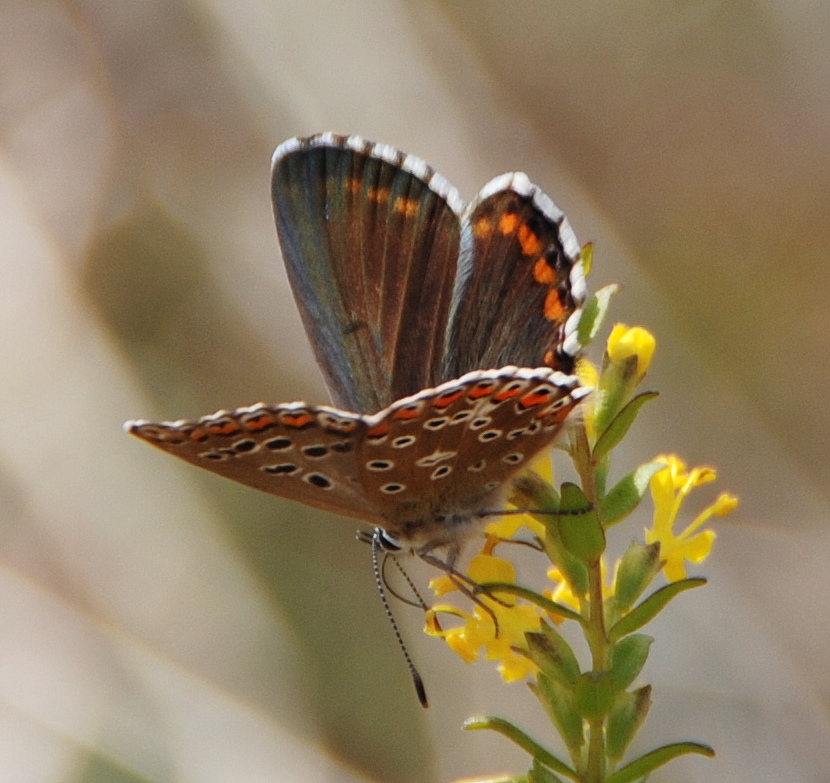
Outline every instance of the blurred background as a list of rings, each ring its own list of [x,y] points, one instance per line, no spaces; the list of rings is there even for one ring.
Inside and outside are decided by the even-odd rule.
[[[526,758],[496,734],[461,732],[462,719],[481,712],[508,715],[544,741],[546,724],[523,685],[503,686],[490,665],[466,666],[441,644],[420,634],[420,613],[397,610],[433,705],[421,711],[375,592],[367,548],[354,541],[355,524],[255,492],[193,469],[121,433],[124,419],[193,417],[258,401],[327,400],[280,265],[269,197],[269,155],[284,138],[327,130],[356,133],[424,157],[471,199],[485,181],[506,170],[524,170],[566,210],[581,242],[596,241],[593,289],[613,280],[624,284],[610,318],[654,330],[659,346],[649,383],[663,395],[646,409],[617,465],[620,472],[667,450],[718,468],[721,480],[701,504],[723,489],[741,496],[738,512],[720,523],[716,553],[699,571],[712,579],[709,588],[684,595],[648,632],[657,637],[644,677],[654,684],[654,707],[637,749],[685,738],[712,743],[719,757],[682,759],[652,778],[656,782],[830,780],[829,598],[830,328],[830,6],[824,2],[473,0],[305,0],[0,1],[0,780],[16,783],[429,780],[526,769]]]

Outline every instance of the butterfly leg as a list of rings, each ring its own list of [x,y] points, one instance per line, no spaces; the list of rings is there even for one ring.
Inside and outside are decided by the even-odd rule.
[[[453,547],[448,553],[447,559],[443,560],[427,551],[418,552],[418,556],[425,562],[445,572],[461,593],[467,597],[489,615],[494,625],[494,635],[497,639],[501,633],[498,619],[493,609],[486,604],[476,593],[484,592],[480,585],[466,575],[456,569],[453,565],[459,554],[458,547]],[[487,594],[490,598],[498,603],[507,606],[504,602],[494,596]]]

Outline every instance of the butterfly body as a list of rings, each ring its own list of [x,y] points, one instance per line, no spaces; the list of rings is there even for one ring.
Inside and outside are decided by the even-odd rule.
[[[127,423],[128,431],[185,460],[259,489],[362,520],[383,529],[388,539],[423,556],[441,548],[454,553],[486,513],[501,509],[513,476],[553,441],[586,390],[571,371],[580,347],[575,333],[585,293],[578,243],[563,214],[523,173],[496,177],[467,207],[445,179],[419,159],[356,137],[324,135],[286,141],[275,152],[272,183],[277,228],[292,289],[335,407],[293,403],[228,410],[193,421]]]

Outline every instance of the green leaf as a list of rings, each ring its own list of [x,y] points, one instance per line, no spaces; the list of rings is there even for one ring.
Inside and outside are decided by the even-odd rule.
[[[599,461],[615,447],[624,437],[636,419],[643,405],[647,402],[659,396],[659,392],[653,391],[640,393],[628,402],[614,417],[601,434],[593,450],[593,457],[595,461]]]
[[[588,574],[584,564],[565,549],[562,544],[559,528],[559,518],[560,498],[553,487],[533,471],[527,471],[514,480],[510,502],[521,509],[526,509],[528,513],[545,526],[547,534],[544,543],[546,552],[553,563],[560,569],[575,593],[584,594],[588,588]]]
[[[703,755],[710,758],[715,756],[714,750],[708,746],[691,742],[683,742],[664,746],[648,753],[620,769],[607,778],[606,783],[633,783],[679,756],[692,753]]]
[[[590,671],[582,674],[578,680],[574,689],[574,706],[580,716],[589,720],[601,718],[608,714],[614,703],[616,693],[613,681],[607,672],[597,671]]]
[[[556,775],[537,759],[534,759],[532,768],[527,777],[529,783],[562,783],[562,779]]]
[[[666,467],[667,463],[663,460],[655,460],[642,465],[619,481],[600,501],[600,514],[603,524],[606,528],[627,517],[638,506],[648,489],[650,481],[657,472]]]
[[[572,686],[580,675],[580,669],[578,659],[567,641],[548,623],[543,623],[542,630],[538,632],[527,632],[525,636],[531,658],[545,674],[563,684]]]
[[[555,772],[575,780],[579,779],[577,773],[565,763],[511,723],[503,719],[492,717],[475,717],[466,720],[463,725],[466,730],[490,729],[501,733],[547,767]]]
[[[697,577],[677,581],[664,586],[651,595],[615,624],[609,631],[609,640],[613,643],[625,636],[637,630],[646,624],[658,614],[666,605],[669,601],[682,592],[706,584],[707,580],[703,578]]]
[[[525,509],[532,515],[537,511],[547,512],[540,515],[540,521],[546,524],[549,517],[549,512],[555,512],[559,510],[560,499],[554,487],[531,469],[522,473],[513,481],[512,492],[508,500],[519,509]]]
[[[643,723],[648,713],[651,703],[650,695],[652,686],[645,686],[632,693],[621,693],[608,717],[606,732],[606,752],[610,759],[619,760]]]
[[[635,355],[611,363],[606,352],[595,394],[594,420],[596,431],[603,434],[631,396],[639,382],[638,375],[639,358]]]
[[[624,637],[611,648],[609,673],[617,689],[622,691],[634,681],[641,671],[646,661],[653,638],[642,634],[631,634]]]
[[[580,252],[580,260],[583,262],[584,274],[586,278],[591,274],[593,262],[594,248],[594,241],[590,241],[581,247]]]
[[[476,593],[482,592],[486,594],[506,593],[520,597],[538,606],[543,610],[584,623],[582,616],[570,608],[531,590],[512,583],[504,582],[486,582],[478,585]]]
[[[620,290],[620,286],[616,284],[611,284],[600,289],[589,297],[583,308],[583,312],[577,330],[577,338],[581,346],[587,346],[597,335],[607,314],[611,297]]]
[[[529,682],[528,686],[542,704],[569,750],[573,754],[577,753],[584,744],[585,740],[582,720],[575,707],[573,691],[543,673],[539,673],[536,683]]]
[[[627,611],[640,596],[659,572],[661,567],[660,556],[660,544],[656,542],[648,545],[643,545],[635,541],[629,545],[621,560],[616,574],[613,600],[615,605],[620,613]]]
[[[544,543],[546,553],[550,560],[561,572],[575,595],[583,595],[587,593],[589,586],[587,565],[566,549],[558,530],[554,533],[549,531]]]
[[[585,563],[595,563],[605,550],[605,535],[597,514],[580,488],[575,484],[566,481],[561,488],[561,495],[559,527],[562,542],[566,549]]]

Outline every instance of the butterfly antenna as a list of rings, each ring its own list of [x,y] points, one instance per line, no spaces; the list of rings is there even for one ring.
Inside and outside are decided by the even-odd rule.
[[[594,505],[588,505],[585,509],[562,510],[536,509],[529,509],[521,508],[484,511],[478,512],[478,517],[494,517],[516,515],[526,514],[552,516],[577,516],[589,513],[594,510]]]
[[[384,553],[384,557],[381,566],[381,573],[385,589],[397,599],[406,604],[422,610],[426,612],[430,608],[421,595],[408,573],[401,564],[396,557],[390,557],[388,553]],[[398,593],[392,586],[386,576],[386,568],[387,564],[390,560],[402,576],[414,596],[416,600],[406,598]]]
[[[377,587],[383,606],[403,655],[411,676],[420,703],[425,709],[429,706],[424,683],[413,662],[404,641],[392,611],[386,592],[382,568],[379,558],[379,553],[382,549],[382,543],[380,539],[380,532],[376,531],[371,539],[372,547],[372,565]],[[405,575],[409,583],[409,578]]]

